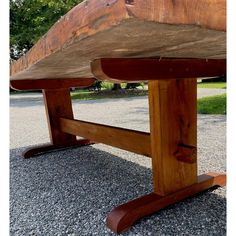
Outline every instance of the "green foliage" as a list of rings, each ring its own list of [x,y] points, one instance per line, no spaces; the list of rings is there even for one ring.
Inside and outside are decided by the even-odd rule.
[[[91,86],[87,88],[89,91],[100,91],[102,87],[102,81],[96,80]]]
[[[101,83],[102,89],[111,90],[114,88],[114,83],[105,81],[104,81]],[[121,89],[125,89],[127,87],[127,83],[120,83],[120,85]]]
[[[17,59],[31,48],[38,40],[42,36],[47,32],[50,27],[74,6],[81,2],[83,0],[10,0],[10,55],[12,59]]]
[[[76,92],[72,92],[71,95],[71,99],[87,100],[91,100],[95,98],[93,97],[96,97],[96,93],[95,93],[92,91],[74,91]]]
[[[226,87],[226,82],[210,82],[206,83],[206,82],[204,83],[200,82],[202,83],[198,83],[197,86],[199,88],[216,88],[225,89]]]
[[[99,91],[93,92],[95,91],[76,90],[72,92],[71,93],[71,97],[74,101],[74,99],[87,100],[93,100],[109,98],[109,99],[124,98],[142,96],[147,96],[147,91],[141,90],[131,90],[121,89],[116,91],[112,90],[105,90]]]
[[[207,97],[202,98],[198,99],[198,105],[197,103],[198,109],[198,113],[203,114],[226,114],[226,94],[222,94],[224,95],[219,95]]]
[[[113,83],[105,81],[103,81],[101,85],[103,89],[111,90],[113,87]]]

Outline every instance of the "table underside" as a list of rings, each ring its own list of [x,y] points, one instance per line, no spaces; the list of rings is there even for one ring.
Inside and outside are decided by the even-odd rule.
[[[156,58],[165,57],[188,58],[226,58],[225,37],[225,32],[205,29],[197,26],[157,24],[152,22],[147,22],[131,19],[113,28],[96,34],[91,37],[86,37],[78,39],[69,45],[37,62],[25,70],[11,76],[12,80],[26,79],[55,78],[88,78],[93,77],[90,67],[90,63],[93,59],[100,58],[137,58],[152,57]]]
[[[100,1],[94,0],[85,1],[75,7],[59,20],[33,47],[27,54],[11,64],[11,80],[34,79],[83,78],[89,78],[94,77],[89,64],[94,60],[100,58],[158,58],[162,57],[175,58],[183,58],[226,59],[226,28],[225,24],[226,18],[226,4],[225,0],[190,0],[182,1],[158,0],[154,1],[102,0]]]

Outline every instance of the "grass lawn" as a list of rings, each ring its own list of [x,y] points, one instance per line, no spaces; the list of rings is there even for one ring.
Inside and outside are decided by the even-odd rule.
[[[201,82],[197,84],[197,87],[200,88],[213,88],[226,89],[226,82],[211,82],[207,83],[209,82],[203,83]]]
[[[71,92],[71,99],[75,99],[86,100],[97,99],[92,95],[94,95],[94,91],[74,91],[76,92]]]
[[[198,109],[198,113],[203,114],[226,114],[226,94],[221,94],[223,95],[218,95],[214,96],[206,97],[198,99],[197,108]]]

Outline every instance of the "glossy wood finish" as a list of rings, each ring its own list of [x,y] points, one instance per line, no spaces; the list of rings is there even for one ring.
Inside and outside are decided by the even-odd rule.
[[[118,0],[92,0],[85,1],[75,7],[57,22],[34,46],[27,54],[23,56],[17,61],[11,64],[11,80],[27,79],[78,78],[89,78],[93,76],[90,69],[90,61],[98,58],[107,57],[111,58],[164,57],[193,58],[226,58],[226,0],[151,0],[136,0],[132,1]]]
[[[132,130],[115,127],[99,124],[77,120],[61,118],[60,121],[60,127],[63,132],[87,138],[96,142],[102,143],[129,151],[139,154],[147,156],[151,156],[150,145],[150,135],[149,133]]]
[[[82,88],[91,86],[95,81],[95,79],[93,78],[81,78],[77,79],[76,78],[72,79],[47,79],[27,80],[14,80],[10,81],[10,84],[13,89],[20,90],[31,90],[50,89],[59,89],[66,88],[77,87]]]
[[[65,89],[61,88],[63,89],[44,89],[43,92],[44,102],[45,106],[48,125],[50,137],[51,144],[58,146],[62,146],[71,145],[69,146],[76,144],[76,136],[74,135],[68,134],[61,131],[60,126],[60,118],[62,117],[66,118],[73,119],[73,113],[71,99],[70,95],[70,91],[69,89]]]
[[[12,86],[21,89],[34,89],[43,88],[43,93],[50,134],[51,145],[28,150],[25,154],[25,158],[60,147],[72,147],[78,145],[76,135],[134,152],[152,157],[154,192],[150,194],[120,206],[112,211],[107,218],[107,224],[110,229],[118,233],[128,228],[137,220],[162,208],[217,185],[223,186],[225,182],[225,175],[208,174],[197,178],[196,133],[196,79],[185,79],[194,77],[222,75],[225,71],[225,61],[214,62],[208,59],[226,59],[226,0],[98,0],[91,0],[83,2],[71,10],[54,25],[34,46],[27,54],[11,64],[10,72],[12,81],[18,80],[22,82],[11,82]],[[94,78],[93,72],[99,79],[107,79],[115,81],[138,81],[149,80],[150,135],[146,133],[101,125],[82,121],[74,120],[69,89],[74,84],[84,86],[91,82],[82,78]],[[205,60],[175,60],[175,63],[160,59],[165,58],[200,58]],[[92,71],[89,63],[98,58],[129,58],[129,59],[100,60],[92,63]],[[84,145],[91,143],[87,140],[78,143]],[[130,60],[130,58],[149,58],[145,59]]]
[[[196,163],[197,161],[197,148],[195,147],[185,145],[181,144],[179,144],[177,148],[177,150],[174,154],[177,159],[177,160],[192,164],[192,163]]]
[[[111,229],[114,233],[120,233],[126,230],[132,226],[138,219],[156,212],[161,209],[195,195],[209,189],[210,188],[219,186],[223,187],[226,183],[226,174],[209,173],[199,176],[197,182],[192,185],[177,191],[177,192],[165,196],[161,196],[155,193],[152,193],[136,199],[121,205],[112,210],[109,214],[106,221],[107,227]]]
[[[65,145],[67,146],[60,145],[46,144],[33,147],[26,149],[22,154],[22,155],[24,158],[28,158],[44,154],[50,152],[64,150],[70,148],[75,148],[83,146],[85,146],[90,145],[95,143],[87,139],[81,139],[79,140],[78,140],[74,143],[70,145],[70,144]]]
[[[91,62],[91,68],[92,72],[97,79],[102,80],[107,80],[115,82],[135,82],[151,80],[177,79],[180,78],[211,77],[218,76],[226,74],[226,59],[188,59],[166,58],[136,58],[138,59],[130,58],[103,58],[101,59],[97,59]]]
[[[149,93],[149,103],[150,125],[152,163],[154,187],[154,192],[162,196],[172,193],[191,185],[197,182],[197,162],[188,163],[178,160],[176,154],[179,150],[179,145],[195,147],[197,146],[197,115],[196,106],[197,96],[196,79],[181,80],[175,79],[169,80],[149,81],[148,85]]]

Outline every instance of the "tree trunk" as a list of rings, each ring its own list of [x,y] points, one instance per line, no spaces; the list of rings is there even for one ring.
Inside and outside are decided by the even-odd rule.
[[[140,87],[140,83],[127,83],[126,88],[127,89],[136,89],[139,85]]]
[[[113,90],[117,90],[122,89],[120,84],[117,84],[115,83],[112,89]]]

